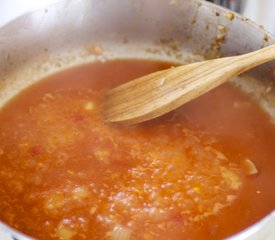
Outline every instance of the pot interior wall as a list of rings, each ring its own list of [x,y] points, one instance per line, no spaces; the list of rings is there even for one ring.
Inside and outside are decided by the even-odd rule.
[[[77,1],[64,1],[41,10],[23,16],[0,29],[0,72],[1,88],[0,99],[2,104],[27,85],[54,71],[73,65],[89,61],[117,58],[143,58],[162,59],[182,63],[186,63],[200,60],[204,58],[211,58],[234,55],[248,52],[275,43],[274,38],[258,26],[246,19],[230,11],[203,1],[175,0],[135,0],[131,1],[123,0],[119,1],[113,0],[100,1],[81,0]],[[246,74],[248,80],[242,81],[241,86],[259,100],[273,116],[274,95],[273,84],[275,79],[274,62],[257,68]],[[100,48],[101,53],[95,51]]]
[[[30,84],[53,72],[59,71],[70,66],[98,60],[105,61],[109,59],[126,58],[157,59],[179,63],[188,63],[201,60],[205,58],[213,58],[241,54],[267,46],[275,43],[275,39],[261,28],[243,17],[217,6],[204,1],[176,0],[106,0],[102,1],[92,0],[78,0],[76,1],[64,1],[32,13],[27,14],[19,18],[0,29],[0,104],[2,105],[18,92]],[[255,69],[232,81],[262,104],[275,120],[275,63],[271,62]]]

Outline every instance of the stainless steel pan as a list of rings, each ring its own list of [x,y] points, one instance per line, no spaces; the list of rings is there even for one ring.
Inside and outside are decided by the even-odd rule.
[[[73,0],[67,0],[38,11],[24,15],[0,29],[0,104],[3,104],[23,88],[51,72],[58,71],[69,66],[97,60],[102,61],[115,58],[143,58],[160,59],[183,63],[197,61],[206,58],[211,58],[241,54],[267,46],[275,42],[274,38],[263,29],[247,19],[225,9],[204,1],[196,0]],[[232,80],[261,104],[275,120],[275,92],[274,88],[275,78],[275,63],[272,62],[259,67],[245,74],[239,79]],[[248,240],[275,239],[275,213],[273,212],[260,222],[244,231],[230,238],[236,240],[244,239]],[[31,238],[25,236],[4,224],[0,222],[0,230],[10,239],[26,240]]]

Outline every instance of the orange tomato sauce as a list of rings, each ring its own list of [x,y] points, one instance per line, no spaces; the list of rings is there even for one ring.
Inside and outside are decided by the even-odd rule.
[[[22,92],[1,109],[0,118],[0,220],[21,231],[37,239],[46,240],[74,240],[89,239],[134,240],[143,239],[147,240],[218,239],[227,237],[251,225],[273,210],[275,206],[275,190],[274,186],[275,172],[275,129],[270,119],[260,107],[234,86],[225,84],[172,112],[154,120],[131,126],[124,126],[104,123],[101,113],[104,96],[107,90],[122,83],[147,73],[170,67],[167,63],[139,60],[117,60],[78,66],[47,77]]]

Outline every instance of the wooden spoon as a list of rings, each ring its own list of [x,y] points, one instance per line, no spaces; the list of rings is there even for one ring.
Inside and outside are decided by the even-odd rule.
[[[222,58],[194,63],[152,73],[141,77],[121,85],[109,91],[104,101],[104,117],[106,122],[114,122],[130,124],[138,123],[155,118],[173,110],[199,96],[220,85],[231,78],[236,76],[256,66],[275,59],[275,44],[270,46],[244,55]]]

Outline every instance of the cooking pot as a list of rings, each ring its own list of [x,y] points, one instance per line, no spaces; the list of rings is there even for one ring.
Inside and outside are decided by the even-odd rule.
[[[4,104],[13,96],[28,85],[38,80],[43,76],[70,66],[92,61],[104,61],[108,59],[127,58],[158,59],[181,63],[187,63],[204,59],[235,55],[246,53],[275,43],[275,39],[261,27],[241,16],[228,10],[205,1],[195,0],[80,0],[66,0],[18,18],[0,29],[0,104]],[[244,74],[240,77],[231,81],[261,104],[271,117],[275,120],[275,62],[270,62]],[[275,233],[275,211],[251,227],[229,238],[231,240],[274,239]],[[31,238],[11,228],[4,223],[0,223],[0,229],[9,239],[26,240]]]

